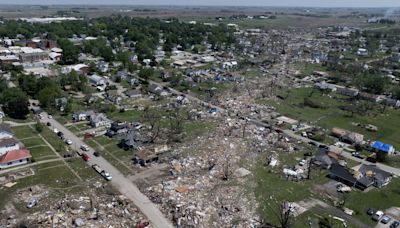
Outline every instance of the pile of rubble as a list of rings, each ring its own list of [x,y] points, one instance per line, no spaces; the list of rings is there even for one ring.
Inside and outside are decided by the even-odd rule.
[[[55,227],[136,227],[151,227],[144,217],[135,205],[128,200],[124,195],[111,195],[106,193],[103,187],[100,183],[96,183],[97,188],[92,189],[84,194],[65,194],[62,198],[56,199],[46,208],[41,206],[41,201],[44,198],[28,192],[37,192],[35,191],[20,191],[18,194],[22,201],[32,197],[38,197],[38,205],[30,210],[36,211],[25,216],[14,216],[18,212],[2,211],[0,218],[0,224],[8,224],[3,227],[13,227],[21,223],[26,226]],[[16,220],[17,217],[22,219]]]

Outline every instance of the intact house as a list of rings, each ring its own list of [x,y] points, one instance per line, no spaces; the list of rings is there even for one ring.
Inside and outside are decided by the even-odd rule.
[[[372,183],[373,187],[381,188],[389,184],[392,178],[392,174],[388,172],[384,171],[380,169],[374,165],[369,165],[363,164],[353,170],[357,171],[356,172],[358,180],[362,179],[362,178],[367,180]]]
[[[25,149],[19,149],[17,150],[13,150],[6,153],[0,156],[0,169],[3,169],[15,166],[26,164],[31,161],[32,156],[31,155],[29,151]]]
[[[90,117],[90,125],[93,127],[107,127],[107,128],[111,126],[111,120],[109,120],[105,114],[101,113],[97,114],[92,114]]]
[[[353,169],[349,169],[346,167],[338,165],[333,165],[331,169],[329,175],[331,178],[341,182],[349,186],[359,188],[357,189],[364,190],[372,186],[380,188],[386,185],[391,181],[392,175],[389,173],[380,169],[373,165],[367,165],[363,164]]]
[[[111,127],[107,130],[106,135],[106,136],[110,137],[114,137],[114,136],[123,134],[128,132],[129,128],[128,124],[124,122],[113,122],[112,124],[111,122]]]
[[[91,83],[97,87],[100,86],[104,86],[106,85],[106,81],[103,77],[96,75],[92,75],[88,76],[88,78],[90,82]]]
[[[95,112],[91,111],[80,111],[82,112],[78,112],[72,115],[74,116],[72,116],[73,122],[75,122],[86,121],[90,119],[90,116],[95,114]]]
[[[13,138],[5,138],[0,140],[0,156],[10,151],[17,150],[21,149],[20,142],[16,139],[12,137]]]
[[[14,134],[9,126],[9,125],[3,123],[1,124],[0,125],[0,140],[3,139],[11,138],[15,135]]]

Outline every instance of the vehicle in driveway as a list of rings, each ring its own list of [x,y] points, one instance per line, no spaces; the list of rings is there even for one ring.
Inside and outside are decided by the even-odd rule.
[[[394,221],[390,226],[390,228],[396,228],[400,226],[400,222],[398,221]]]
[[[84,161],[88,161],[89,159],[89,155],[85,153],[82,154],[82,158]]]
[[[384,215],[381,220],[381,223],[386,224],[387,224],[391,221],[391,217],[387,216],[389,215]]]
[[[368,208],[367,213],[367,214],[372,216],[372,215],[376,213],[376,210],[373,208]]]
[[[352,156],[362,159],[366,158],[363,156],[358,152],[352,152],[352,154],[351,152]]]
[[[88,151],[89,149],[90,148],[86,145],[82,145],[81,144],[80,149],[84,151]]]
[[[376,213],[372,215],[372,220],[377,221],[379,221],[382,217],[384,214],[382,211],[377,211]]]

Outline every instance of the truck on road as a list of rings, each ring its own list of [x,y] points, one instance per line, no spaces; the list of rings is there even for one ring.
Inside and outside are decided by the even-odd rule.
[[[91,166],[93,167],[92,168],[104,178],[109,181],[113,178],[112,177],[109,173],[102,169],[101,169],[99,165],[95,164]]]

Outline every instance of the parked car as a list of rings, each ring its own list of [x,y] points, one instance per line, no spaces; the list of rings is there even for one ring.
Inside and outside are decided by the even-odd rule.
[[[300,166],[304,166],[306,164],[306,160],[304,159],[302,159],[299,163]]]
[[[26,207],[29,208],[33,208],[35,205],[36,207],[37,201],[34,197],[33,199],[29,200]]]
[[[112,176],[107,172],[104,170],[100,173],[107,181],[111,181],[112,180]]]
[[[352,156],[362,159],[366,158],[363,156],[358,152],[352,152],[352,154],[351,152]]]
[[[48,115],[48,118],[51,119],[53,118],[52,115]]]
[[[396,228],[400,226],[400,222],[398,221],[394,221],[390,226],[390,228]]]
[[[96,151],[93,153],[94,156],[99,157],[100,155],[100,153]]]
[[[68,145],[72,145],[74,143],[70,140],[68,139],[64,142]]]
[[[386,224],[390,222],[391,221],[391,217],[387,216],[389,215],[384,215],[381,220],[381,223]]]
[[[372,215],[376,213],[376,210],[373,208],[368,208],[367,213],[368,215]]]
[[[80,149],[84,151],[88,151],[89,149],[90,148],[86,145],[82,145],[81,144]]]
[[[63,132],[59,131],[58,133],[57,131],[57,136],[62,137],[63,137],[64,133],[63,135]]]
[[[48,121],[46,125],[48,126],[51,126],[51,123],[49,122]]]
[[[55,128],[53,130],[54,133],[58,134],[59,132],[59,130]]]
[[[329,146],[328,146],[324,144],[321,144],[317,147],[329,150]]]
[[[381,219],[384,214],[382,211],[377,211],[373,216],[372,214],[372,219],[376,221],[379,221]]]
[[[82,154],[82,158],[84,161],[88,161],[89,160],[89,156],[85,153]]]

